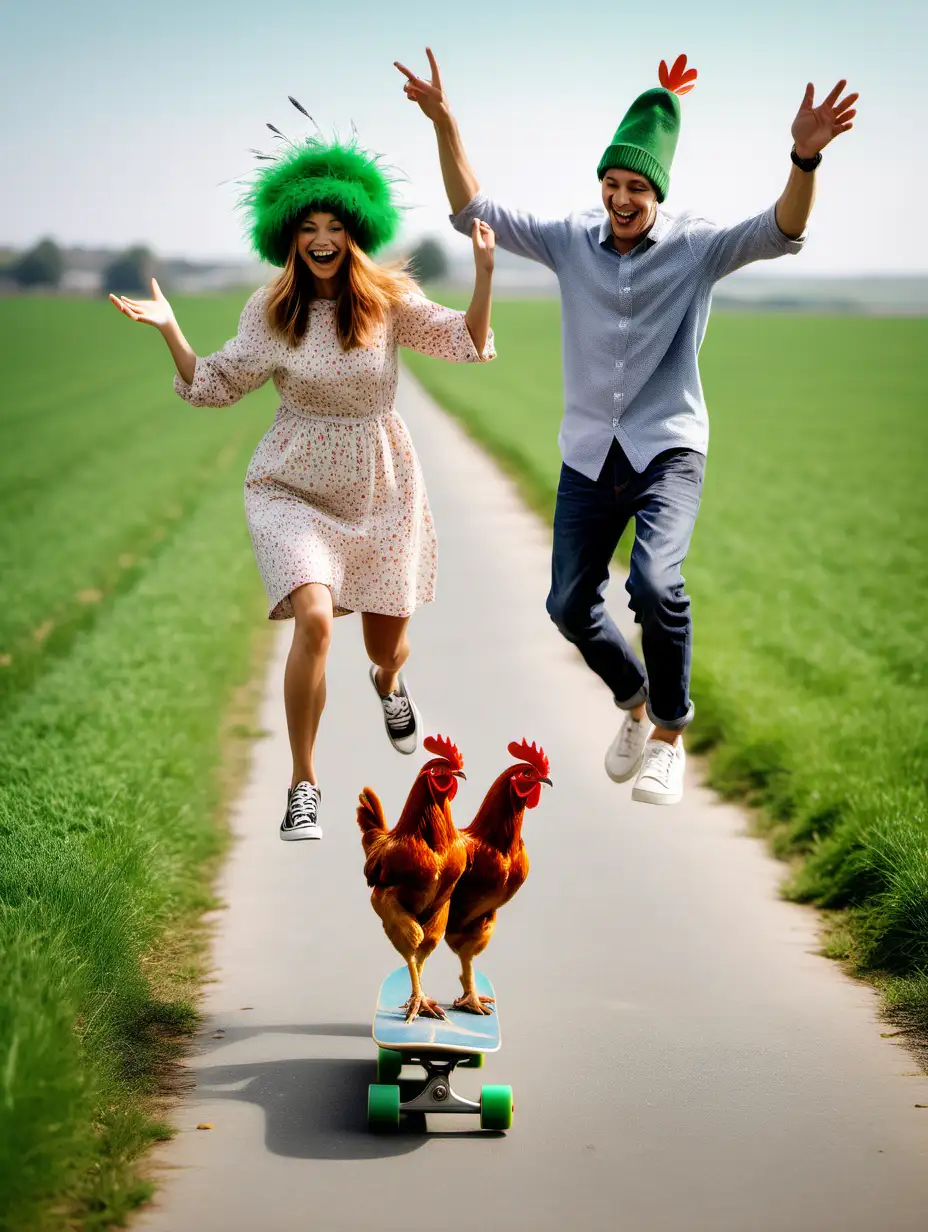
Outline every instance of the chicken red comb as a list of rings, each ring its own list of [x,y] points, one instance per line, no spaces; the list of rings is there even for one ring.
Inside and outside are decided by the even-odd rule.
[[[448,739],[440,735],[436,737],[428,736],[423,740],[423,745],[426,750],[445,760],[457,770],[463,770],[464,763],[461,754],[455,745]]]
[[[523,739],[521,743],[511,742],[508,746],[508,750],[512,756],[532,766],[538,773],[540,777],[547,777],[550,770],[549,762],[542,748],[536,746],[534,742],[530,745]]]
[[[685,95],[693,89],[698,75],[695,68],[686,69],[687,58],[685,54],[681,54],[675,61],[672,67],[669,71],[666,62],[662,60],[659,66],[659,79],[660,85],[678,96]]]

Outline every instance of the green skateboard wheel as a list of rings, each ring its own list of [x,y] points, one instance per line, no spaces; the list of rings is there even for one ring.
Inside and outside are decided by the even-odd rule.
[[[396,1051],[382,1048],[378,1048],[377,1065],[377,1084],[393,1084],[398,1080],[403,1063],[402,1054]]]
[[[368,1124],[370,1129],[377,1130],[397,1128],[399,1124],[400,1114],[400,1093],[398,1085],[370,1084],[368,1094]]]
[[[482,1129],[497,1130],[507,1130],[511,1127],[513,1118],[513,1095],[511,1086],[499,1085],[482,1086],[480,1102],[480,1124]]]
[[[458,1063],[461,1068],[484,1068],[485,1059],[483,1053],[475,1053],[468,1056]]]

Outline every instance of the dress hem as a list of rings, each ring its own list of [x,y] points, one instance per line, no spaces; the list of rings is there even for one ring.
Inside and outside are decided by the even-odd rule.
[[[290,596],[295,590],[304,585],[315,584],[326,586],[331,592],[333,604],[333,614],[336,618],[360,612],[375,615],[381,615],[409,619],[418,608],[434,602],[434,590],[426,597],[417,599],[413,607],[395,611],[377,611],[360,603],[348,607],[342,602],[333,583],[314,578],[308,578],[295,583],[283,597],[270,605],[267,618],[272,621],[294,619]]]

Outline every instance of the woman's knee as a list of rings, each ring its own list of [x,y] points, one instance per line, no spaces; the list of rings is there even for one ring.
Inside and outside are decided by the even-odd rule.
[[[401,670],[409,656],[408,621],[404,618],[364,616],[364,638],[366,651],[371,662],[385,671],[393,673]]]
[[[331,598],[327,589],[322,594],[323,588],[307,587],[294,592],[291,598],[295,622],[294,641],[298,643],[305,652],[314,655],[327,652],[330,643],[333,623],[333,614]]]

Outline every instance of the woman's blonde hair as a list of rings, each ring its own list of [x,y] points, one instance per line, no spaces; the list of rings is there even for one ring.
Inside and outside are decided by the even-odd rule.
[[[385,319],[391,307],[401,301],[404,295],[417,292],[418,288],[402,261],[379,265],[366,254],[346,227],[347,254],[340,271],[340,287],[336,302],[336,319],[337,337],[344,351],[371,345],[376,329]],[[299,224],[294,229],[287,261],[279,277],[270,287],[267,309],[270,326],[285,338],[292,347],[298,345],[306,333],[311,303],[316,297],[314,277],[298,251]]]

